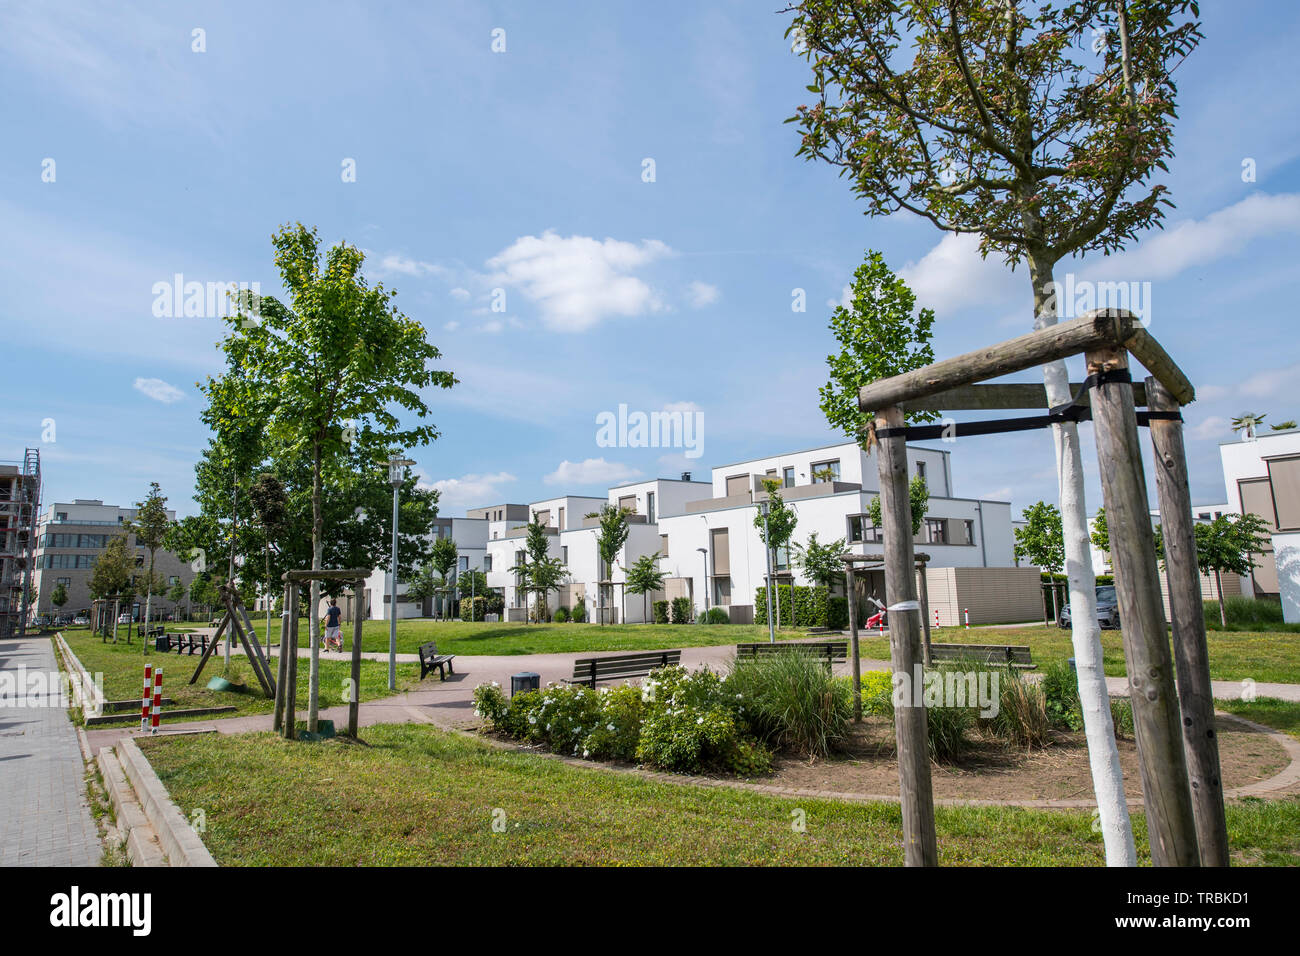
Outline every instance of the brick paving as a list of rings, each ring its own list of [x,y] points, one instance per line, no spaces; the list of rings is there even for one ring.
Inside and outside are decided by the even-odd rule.
[[[67,714],[64,701],[57,699],[59,683],[48,684],[49,694],[29,699],[20,686],[22,707],[11,698],[0,709],[0,866],[97,866],[103,852],[97,828],[91,816],[85,792],[85,767],[75,728]],[[16,680],[20,666],[29,674],[55,675],[58,669],[49,637],[0,641],[0,671],[13,674],[4,681]]]

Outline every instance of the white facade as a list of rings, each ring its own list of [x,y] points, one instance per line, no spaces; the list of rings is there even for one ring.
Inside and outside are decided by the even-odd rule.
[[[469,569],[483,570],[492,522],[479,518],[437,518],[431,533],[426,539],[429,549],[438,537],[450,537],[456,542],[458,554],[457,572]],[[390,571],[375,568],[366,580],[367,604],[367,617],[376,620],[388,620],[391,601],[392,576]],[[397,619],[426,616],[428,602],[413,601],[406,598],[407,583],[399,580],[397,584]]]
[[[1293,548],[1292,534],[1300,531],[1300,429],[1276,432],[1259,432],[1256,437],[1221,444],[1220,449],[1228,508],[1233,512],[1258,514],[1273,533],[1268,550],[1254,557],[1258,565],[1246,581],[1245,593],[1257,596],[1281,596],[1285,612],[1288,603],[1300,603],[1300,593],[1286,593],[1300,587],[1291,568],[1284,574],[1279,566],[1279,547]]]

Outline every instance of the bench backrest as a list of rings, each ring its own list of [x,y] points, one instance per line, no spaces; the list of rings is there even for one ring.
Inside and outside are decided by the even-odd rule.
[[[658,668],[680,664],[681,650],[666,650],[605,657],[575,659],[572,682],[593,684],[602,680],[614,680],[647,675]]]
[[[1009,645],[951,644],[931,643],[931,660],[954,660],[969,659],[987,663],[1009,663],[1032,664],[1030,647]]]
[[[419,647],[419,654],[422,660],[432,658],[438,656],[436,641],[424,644]]]
[[[761,655],[790,651],[807,654],[834,662],[842,662],[847,660],[848,652],[848,640],[819,642],[741,643],[736,645],[737,659],[755,658]]]

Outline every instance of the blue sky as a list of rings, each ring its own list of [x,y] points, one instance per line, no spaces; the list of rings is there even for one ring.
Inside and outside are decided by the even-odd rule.
[[[594,495],[615,484],[835,441],[816,405],[832,341],[825,320],[867,247],[879,249],[937,313],[935,352],[945,357],[1028,331],[1033,317],[1027,279],[910,215],[870,220],[832,169],[795,159],[796,132],[781,122],[806,98],[807,64],[791,54],[779,6],[751,2],[492,4],[18,3],[0,8],[0,247],[6,356],[0,459],[39,444],[45,461],[46,502],[88,496],[128,505],[157,479],[179,512],[192,511],[193,464],[207,440],[195,382],[219,369],[217,317],[155,316],[156,282],[246,282],[277,292],[268,237],[282,222],[301,221],[368,250],[367,274],[399,290],[398,305],[423,324],[461,384],[429,396],[443,438],[411,455],[444,494],[445,510],[570,493]],[[1060,264],[1083,278],[1151,282],[1151,329],[1197,383],[1200,399],[1186,410],[1194,501],[1223,500],[1217,443],[1232,437],[1227,419],[1247,410],[1300,419],[1295,310],[1300,233],[1300,104],[1293,58],[1300,43],[1300,4],[1246,0],[1202,4],[1206,40],[1178,70],[1181,111],[1169,184],[1177,207],[1161,231],[1121,255]],[[966,440],[954,448],[956,493],[1011,500],[1017,509],[1057,494],[1050,436],[1041,432]],[[684,408],[704,413],[703,454],[598,447],[596,416],[624,404],[633,410]],[[1090,428],[1084,427],[1090,510],[1101,502]],[[805,290],[807,312],[791,312],[793,290]],[[494,289],[505,290],[505,311],[492,311]],[[1245,158],[1255,161],[1255,182],[1242,181]],[[504,30],[505,52],[493,52],[493,30]]]

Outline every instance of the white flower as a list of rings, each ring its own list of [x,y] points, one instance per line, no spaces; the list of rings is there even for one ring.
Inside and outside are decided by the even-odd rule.
[[[703,724],[704,720],[704,716],[700,716],[697,720],[697,725]]]
[[[589,750],[584,749],[582,755],[586,759],[589,755]]]
[[[612,732],[616,730],[615,724],[611,722],[611,723],[607,724],[607,729]]]
[[[529,723],[535,725],[537,722],[537,717],[534,715],[529,715]]]

